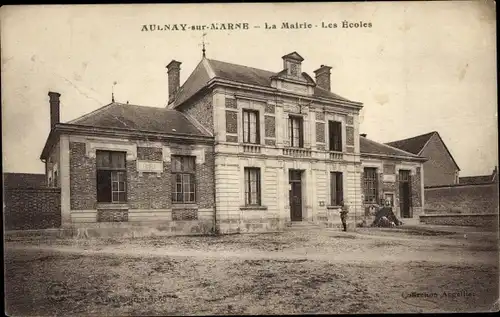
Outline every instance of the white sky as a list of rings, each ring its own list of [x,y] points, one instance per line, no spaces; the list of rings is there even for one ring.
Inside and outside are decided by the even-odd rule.
[[[497,126],[495,18],[493,2],[476,1],[470,2],[321,3],[313,4],[240,4],[43,6],[1,7],[2,104],[3,172],[22,172],[43,173],[44,169],[39,157],[49,131],[50,121],[47,91],[52,90],[61,93],[61,121],[66,122],[111,102],[111,85],[116,80],[115,95],[117,102],[163,107],[167,98],[167,79],[165,66],[173,59],[181,61],[181,83],[185,80],[201,58],[201,31],[170,31],[140,32],[143,24],[196,24],[248,22],[251,30],[221,31],[207,31],[207,57],[219,60],[275,71],[282,69],[282,56],[295,50],[304,57],[303,69],[314,78],[313,71],[323,64],[332,66],[332,91],[350,99],[363,103],[361,131],[377,142],[386,142],[438,130],[462,170],[461,176],[489,174],[497,163]],[[284,22],[308,22],[319,27],[306,30],[263,30],[264,22],[280,24]],[[339,27],[343,20],[371,22],[372,28],[347,29]],[[321,29],[321,22],[339,24],[337,29]]]

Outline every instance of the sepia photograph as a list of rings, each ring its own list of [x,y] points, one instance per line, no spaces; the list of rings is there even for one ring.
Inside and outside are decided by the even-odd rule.
[[[4,281],[4,313],[8,316],[118,316],[253,315],[490,312],[500,311],[496,14],[495,1],[421,1],[375,2],[52,5],[6,5],[0,9]]]

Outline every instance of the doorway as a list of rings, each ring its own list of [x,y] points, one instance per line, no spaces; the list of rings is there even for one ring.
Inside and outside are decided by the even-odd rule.
[[[400,208],[401,218],[412,218],[411,210],[410,206],[411,200],[411,192],[410,171],[408,170],[399,170],[399,192]]]
[[[289,187],[290,185],[289,194],[291,219],[291,221],[302,221],[302,170],[289,170]]]

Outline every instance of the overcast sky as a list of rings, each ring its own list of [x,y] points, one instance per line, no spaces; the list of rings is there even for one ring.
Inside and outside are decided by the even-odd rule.
[[[61,121],[66,122],[111,102],[111,86],[116,80],[115,95],[117,101],[159,107],[164,107],[168,93],[165,67],[173,58],[181,62],[181,83],[201,60],[201,31],[142,31],[144,24],[172,24],[249,23],[249,30],[207,30],[207,57],[278,72],[282,69],[282,56],[295,50],[305,58],[302,68],[314,78],[313,71],[323,64],[332,66],[332,91],[345,97],[363,103],[361,131],[377,142],[387,142],[438,130],[460,167],[462,176],[490,173],[497,163],[497,119],[495,41],[495,14],[492,3],[473,2],[344,3],[297,4],[133,5],[73,6],[21,6],[1,8],[2,106],[3,172],[43,173],[44,169],[39,157],[49,132],[50,121],[47,91],[61,92]],[[312,29],[281,29],[282,22],[312,24]],[[342,28],[342,21],[364,24],[371,23],[372,27]],[[277,25],[277,30],[264,30],[264,22]],[[323,29],[321,23],[337,23],[337,28]]]

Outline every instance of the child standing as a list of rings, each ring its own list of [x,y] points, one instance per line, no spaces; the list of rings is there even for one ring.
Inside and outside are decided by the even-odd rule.
[[[344,204],[343,200],[341,203],[341,208],[340,212],[341,220],[343,228],[343,231],[347,231],[347,214],[349,210],[348,211],[348,206]]]

